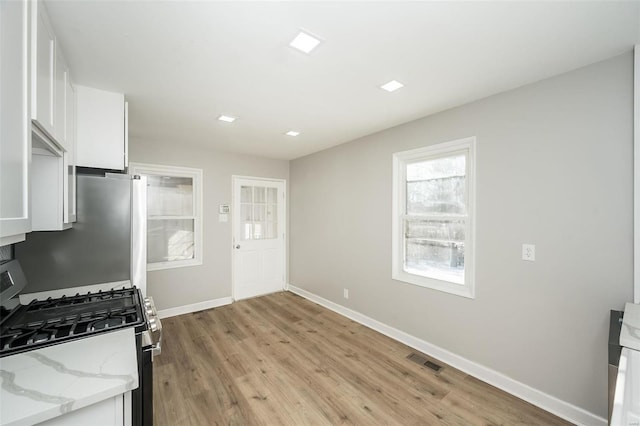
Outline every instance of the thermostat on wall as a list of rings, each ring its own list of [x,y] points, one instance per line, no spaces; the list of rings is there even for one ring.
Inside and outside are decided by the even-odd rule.
[[[226,214],[230,213],[230,206],[226,204],[223,204],[219,205],[219,213],[222,214]]]

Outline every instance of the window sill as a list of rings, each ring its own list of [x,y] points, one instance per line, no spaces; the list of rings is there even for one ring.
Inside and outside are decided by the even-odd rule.
[[[179,261],[165,262],[161,262],[157,263],[147,264],[147,271],[153,271],[178,268],[184,267],[199,266],[203,263],[201,259],[194,259],[192,260]]]
[[[475,294],[473,284],[469,283],[465,285],[420,276],[407,273],[403,271],[399,272],[395,271],[392,275],[392,279],[403,282],[415,285],[420,287],[427,288],[471,299],[475,299]]]

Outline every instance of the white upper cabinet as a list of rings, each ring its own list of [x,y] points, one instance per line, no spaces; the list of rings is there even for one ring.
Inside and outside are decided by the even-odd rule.
[[[31,231],[29,180],[29,169],[31,153],[31,128],[29,104],[29,69],[30,63],[29,52],[30,28],[29,6],[30,2],[24,1],[0,1],[0,26],[2,33],[0,40],[0,66],[2,70],[0,74],[0,246],[22,241],[27,233]]]
[[[50,24],[45,6],[42,1],[33,1],[31,15],[32,28],[31,45],[32,74],[31,117],[35,125],[53,142],[64,150],[68,150],[66,137],[67,115],[67,109],[66,82],[69,78],[69,70],[61,47]]]
[[[127,151],[128,147],[127,126],[127,110],[124,95],[97,89],[81,86],[76,86],[77,110],[76,108],[77,128],[76,151],[76,162],[77,166],[117,170],[124,170],[127,166]]]
[[[54,99],[56,87],[55,76],[56,69],[55,64],[56,57],[55,48],[56,41],[43,3],[35,0],[32,4],[32,37],[31,41],[32,79],[32,94],[31,117],[34,121],[48,136],[52,137],[56,136],[55,127],[55,103]]]
[[[31,230],[36,231],[47,231],[68,229],[75,220],[75,187],[76,97],[69,70],[61,47],[50,24],[44,3],[40,0],[31,1],[31,52],[30,57],[32,62],[31,75],[31,116],[32,121],[31,144]]]

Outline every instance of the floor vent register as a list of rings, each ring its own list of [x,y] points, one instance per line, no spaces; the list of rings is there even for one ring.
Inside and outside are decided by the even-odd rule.
[[[429,368],[435,371],[435,372],[439,372],[443,367],[427,359],[424,355],[417,353],[411,353],[406,357],[413,362],[418,364]]]

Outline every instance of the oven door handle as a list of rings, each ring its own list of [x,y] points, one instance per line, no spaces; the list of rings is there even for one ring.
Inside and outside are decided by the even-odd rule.
[[[151,346],[148,350],[150,350],[153,358],[154,357],[160,355],[162,350],[161,344],[161,340],[159,340],[159,341]]]
[[[146,352],[150,352],[152,358],[161,354],[162,347],[162,332],[151,333],[151,332],[147,330],[142,333],[142,339],[143,343],[142,346],[142,350]],[[153,335],[158,336],[158,340],[154,342]]]

